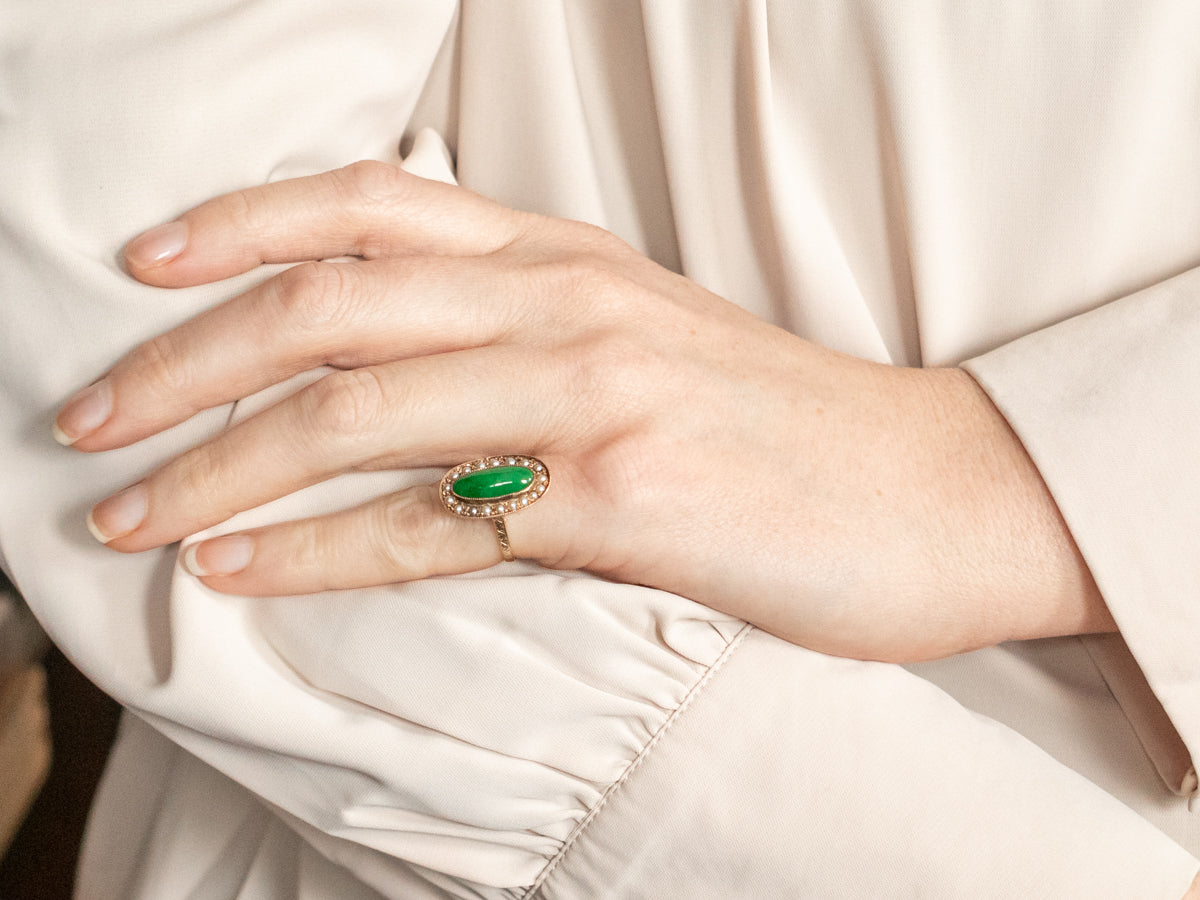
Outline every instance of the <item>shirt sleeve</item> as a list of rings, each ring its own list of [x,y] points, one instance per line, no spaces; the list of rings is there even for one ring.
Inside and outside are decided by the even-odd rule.
[[[1178,793],[1194,797],[1198,788],[1194,761],[1200,749],[1200,473],[1200,275],[1199,266],[1129,296],[1018,339],[964,363],[1020,437],[1057,502],[1119,628],[1120,635],[1087,637],[1088,648],[1165,782]]]

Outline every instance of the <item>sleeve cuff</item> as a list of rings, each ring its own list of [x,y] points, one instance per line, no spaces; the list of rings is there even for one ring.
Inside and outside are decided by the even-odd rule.
[[[1174,791],[1192,796],[1197,791],[1193,760],[1200,749],[1200,311],[1200,268],[1195,268],[1145,290],[1021,338],[962,364],[985,390],[1019,436],[1054,497],[1120,630],[1120,638],[1088,638],[1088,647],[1163,778]]]

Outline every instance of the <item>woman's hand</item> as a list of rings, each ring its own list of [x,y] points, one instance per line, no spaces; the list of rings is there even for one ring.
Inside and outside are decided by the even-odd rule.
[[[341,369],[176,459],[92,510],[92,528],[113,549],[132,553],[176,541],[242,511],[348,470],[454,464],[489,455],[527,453],[547,461],[554,485],[539,504],[506,519],[514,553],[553,568],[581,569],[686,595],[811,648],[842,655],[905,661],[942,655],[1005,640],[1114,627],[1045,487],[1014,435],[973,381],[958,369],[910,370],[863,362],[806,343],[648,260],[596,227],[507,210],[460,188],[430,182],[377,162],[219,197],[134,241],[127,250],[128,270],[146,283],[170,288],[212,282],[269,262],[307,262],[135,349],[58,414],[60,438],[89,453],[123,446],[169,427],[204,408],[231,401],[323,364]],[[433,485],[399,492],[346,512],[211,539],[197,546],[188,563],[215,590],[252,595],[290,594],[484,569],[501,559],[491,523],[458,518],[441,509]]]

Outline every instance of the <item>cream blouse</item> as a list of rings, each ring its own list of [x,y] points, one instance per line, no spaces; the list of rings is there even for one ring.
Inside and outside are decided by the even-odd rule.
[[[46,629],[88,676],[132,710],[94,820],[80,891],[90,898],[635,896],[732,896],[721,875],[736,866],[747,896],[868,896],[870,867],[926,896],[1016,896],[1031,879],[1051,896],[1180,896],[1199,866],[1200,832],[1181,798],[1197,789],[1192,757],[1200,742],[1199,415],[1200,363],[1200,6],[1185,0],[1067,0],[1047,5],[941,2],[532,0],[447,2],[384,0],[76,4],[12,3],[0,47],[0,472],[0,555]],[[217,193],[373,158],[397,161],[418,140],[409,165],[518,207],[591,221],[756,314],[828,347],[894,365],[966,365],[1005,413],[1044,474],[1121,628],[1122,637],[995,649],[911,670],[825,658],[775,641],[677,595],[517,563],[469,576],[306,597],[250,599],[213,594],[180,568],[177,547],[127,557],[96,545],[82,524],[89,505],[167,458],[273,401],[296,383],[217,409],[130,448],[89,457],[54,445],[49,430],[56,407],[134,345],[278,270],[171,293],[137,284],[118,269],[118,251],[131,236]],[[240,516],[217,531],[339,508],[440,473],[423,470],[343,476]],[[753,827],[670,819],[673,777],[705,770],[714,808],[768,829],[783,805],[798,817],[779,850]],[[770,694],[775,683],[818,690],[790,707],[825,751],[729,686]],[[726,703],[706,736],[685,739],[693,697]],[[999,839],[954,823],[974,815],[1014,823]],[[613,879],[653,853],[688,865],[647,867],[630,884]],[[959,834],[963,846],[916,850],[932,834]],[[820,781],[803,789],[783,774],[801,770]],[[801,865],[788,848],[820,846]],[[721,865],[694,865],[696,846]],[[732,760],[740,732],[755,739]]]

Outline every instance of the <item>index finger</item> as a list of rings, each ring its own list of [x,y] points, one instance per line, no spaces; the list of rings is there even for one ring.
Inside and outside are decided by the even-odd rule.
[[[524,214],[501,206],[466,189],[415,176],[392,164],[363,160],[337,170],[236,191],[208,201],[168,223],[155,227],[132,240],[124,251],[129,274],[148,284],[165,287],[184,287],[223,279],[268,263],[284,263],[347,256],[370,258],[416,253],[471,256],[493,252],[511,243],[521,231]]]

